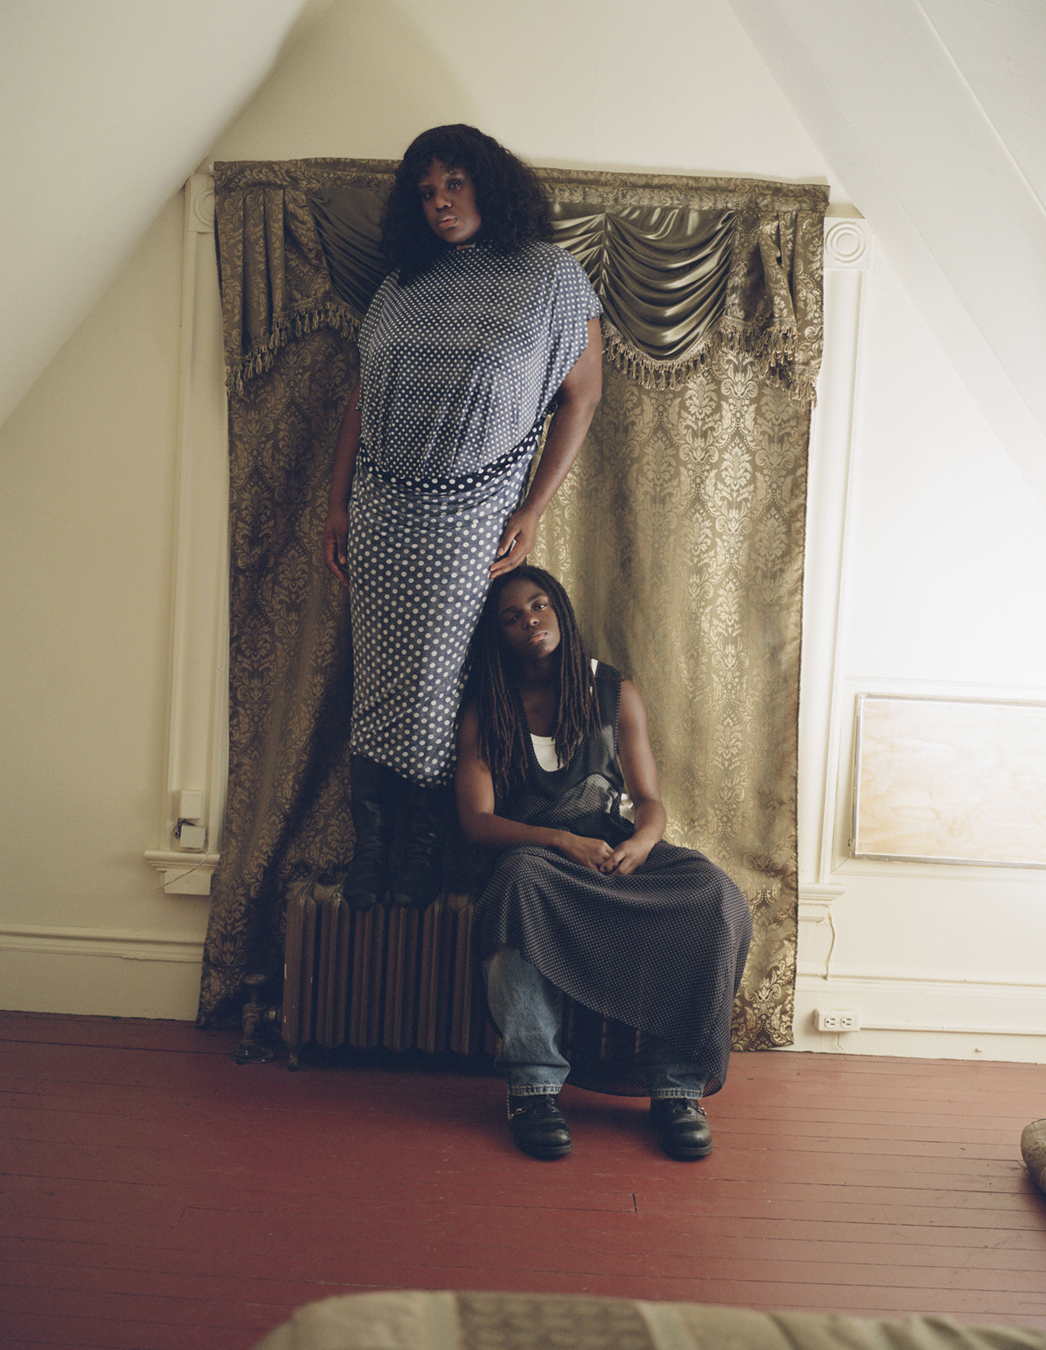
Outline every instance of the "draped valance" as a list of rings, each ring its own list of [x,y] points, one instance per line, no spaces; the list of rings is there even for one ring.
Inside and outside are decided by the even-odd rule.
[[[540,169],[553,201],[554,240],[579,258],[604,306],[604,350],[615,368],[647,387],[675,388],[723,347],[754,356],[763,374],[782,385],[796,399],[812,403],[821,353],[821,249],[828,188],[740,179],[703,179]],[[230,387],[243,394],[289,339],[327,326],[353,338],[383,274],[379,248],[381,214],[396,164],[377,160],[313,160],[305,161],[220,163],[215,168],[220,267]]]

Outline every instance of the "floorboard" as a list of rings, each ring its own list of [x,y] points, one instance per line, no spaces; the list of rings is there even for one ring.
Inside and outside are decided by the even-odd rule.
[[[576,1151],[556,1164],[536,1164],[513,1149],[504,1124],[503,1089],[495,1078],[466,1069],[316,1061],[293,1075],[282,1065],[238,1067],[228,1057],[238,1037],[178,1023],[0,1013],[0,1146],[5,1184],[0,1220],[0,1341],[6,1350],[49,1346],[72,1350],[246,1350],[299,1304],[331,1294],[392,1287],[549,1291],[897,1317],[919,1312],[1046,1329],[1046,1204],[1020,1163],[1019,1132],[1046,1109],[1046,1070],[1043,1066],[776,1053],[735,1055],[725,1090],[707,1103],[717,1145],[708,1160],[684,1166],[662,1156],[648,1130],[645,1102],[564,1090]]]

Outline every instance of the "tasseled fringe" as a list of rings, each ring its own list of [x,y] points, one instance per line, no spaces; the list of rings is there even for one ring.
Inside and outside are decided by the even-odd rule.
[[[724,324],[715,325],[700,346],[685,357],[674,360],[658,360],[640,351],[611,324],[603,320],[604,355],[608,356],[615,369],[645,388],[662,390],[682,388],[694,374],[708,367],[723,349],[748,354],[757,361],[762,375],[785,390],[792,400],[813,406],[815,402],[815,382],[808,368],[799,364],[798,336],[794,326],[773,326],[763,332],[753,333],[739,326]]]
[[[758,363],[762,375],[785,389],[790,399],[813,406],[816,400],[815,380],[808,368],[798,363],[798,336],[794,327],[774,325],[761,333],[752,333],[737,325],[719,323],[708,333],[698,349],[678,360],[658,360],[640,351],[611,324],[603,320],[603,350],[617,370],[646,389],[681,389],[693,375],[708,367],[723,349],[751,355]],[[228,369],[228,391],[243,396],[252,382],[272,368],[277,354],[288,342],[327,327],[350,339],[357,338],[362,321],[341,303],[328,301],[277,320],[267,340],[255,343],[236,368]]]
[[[235,368],[230,365],[227,374],[228,392],[243,396],[252,382],[272,369],[277,354],[290,342],[325,328],[334,330],[347,339],[356,339],[362,321],[344,305],[334,301],[328,301],[280,318],[274,324],[268,338],[255,343]]]

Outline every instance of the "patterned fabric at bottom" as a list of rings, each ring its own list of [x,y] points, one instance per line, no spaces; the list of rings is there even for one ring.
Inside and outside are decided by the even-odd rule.
[[[726,1347],[748,1350],[979,1350],[1046,1350],[1046,1334],[1015,1326],[962,1326],[948,1316],[911,1316],[902,1321],[858,1318],[842,1313],[773,1313],[696,1303],[640,1300],[578,1295],[428,1292],[406,1290],[344,1295],[308,1305],[254,1346],[256,1350],[405,1350],[545,1350],[556,1345],[576,1350],[703,1350]]]

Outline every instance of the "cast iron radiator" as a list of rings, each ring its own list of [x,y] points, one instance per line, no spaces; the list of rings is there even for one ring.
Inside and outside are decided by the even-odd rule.
[[[423,910],[380,904],[367,911],[350,910],[342,891],[345,874],[319,871],[291,886],[287,901],[282,1026],[291,1069],[298,1068],[302,1047],[313,1041],[327,1050],[347,1044],[356,1049],[418,1050],[432,1054],[448,1051],[464,1056],[493,1046],[493,1028],[488,1026],[485,1000],[474,975],[471,943],[473,910],[468,895],[442,895]]]

